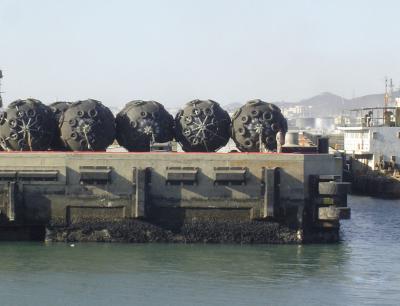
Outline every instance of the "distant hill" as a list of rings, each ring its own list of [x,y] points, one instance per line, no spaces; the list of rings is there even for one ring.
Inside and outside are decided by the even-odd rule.
[[[327,116],[335,114],[341,114],[343,109],[349,108],[350,101],[342,97],[328,92],[325,92],[307,99],[302,100],[295,104],[306,106],[311,106],[310,113],[313,116]]]
[[[286,107],[299,105],[300,106],[309,106],[309,114],[314,117],[320,117],[340,115],[343,110],[347,110],[357,108],[372,107],[376,107],[383,106],[384,100],[384,94],[374,94],[358,97],[351,99],[347,99],[329,92],[325,92],[307,99],[304,99],[298,102],[293,103],[281,102],[277,102],[276,104],[281,107]],[[394,92],[394,97],[399,96],[400,92]]]
[[[267,101],[275,104],[281,108],[297,106],[307,106],[307,111],[304,116],[321,117],[329,117],[339,115],[345,110],[348,110],[356,108],[375,107],[383,106],[384,94],[372,94],[358,97],[351,99],[347,99],[335,94],[328,92],[324,92],[306,99],[301,100],[297,102],[281,101]],[[228,104],[222,105],[223,108],[230,113],[233,113],[244,104],[240,102],[233,102]],[[175,115],[179,109],[178,107],[169,107],[168,110],[171,114]],[[398,91],[393,93],[395,97],[400,96],[400,91]]]
[[[368,95],[355,98],[351,100],[351,102],[354,106],[355,107],[374,107],[383,106],[384,104],[384,94],[370,94],[372,95]],[[398,96],[399,92],[394,92],[395,96]]]

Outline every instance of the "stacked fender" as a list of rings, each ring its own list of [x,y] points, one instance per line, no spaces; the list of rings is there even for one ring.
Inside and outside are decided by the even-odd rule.
[[[119,144],[129,151],[140,152],[150,151],[150,144],[154,142],[161,143],[173,140],[173,118],[165,109],[161,104],[155,101],[148,101],[136,100],[128,103],[126,105],[116,116],[116,128],[117,134],[116,138]]]
[[[6,110],[0,113],[0,145],[4,150],[25,151],[40,151],[48,149],[53,138],[56,133],[56,122],[53,114],[50,108],[38,100],[34,99],[28,99],[24,100],[18,100],[11,103],[6,109]]]
[[[276,105],[262,101],[258,99],[249,101],[235,112],[232,118],[232,124],[231,135],[238,149],[243,152],[258,152],[263,151],[264,147],[268,151],[274,151],[277,147],[276,134],[280,131],[286,134],[287,130],[287,122],[280,110]]]
[[[111,111],[100,102],[89,98],[88,100],[80,101],[71,104],[63,114],[60,123],[61,139],[70,150],[77,151],[104,151],[108,146],[112,144],[115,138],[115,120]]]
[[[116,139],[121,146],[132,152],[143,152],[150,151],[151,143],[165,143],[175,138],[185,152],[214,152],[226,145],[231,137],[240,151],[245,152],[252,152],[273,151],[277,150],[277,139],[282,140],[287,130],[287,122],[280,110],[276,105],[259,100],[251,100],[237,110],[231,119],[228,114],[217,102],[210,100],[194,100],[188,103],[176,115],[174,119],[162,105],[155,101],[147,101],[137,100],[127,103],[115,118],[111,111],[99,101],[90,99],[73,103],[67,102],[56,102],[48,106],[35,99],[16,100],[10,104],[6,110],[0,112],[0,150],[16,151],[25,150],[35,151],[42,150],[105,151]]]
[[[176,139],[181,145],[183,150],[187,152],[214,152],[226,145],[230,137],[230,125],[231,121],[227,112],[221,108],[217,102],[210,100],[194,100],[186,104],[186,105],[183,109],[179,111],[175,118],[175,135]]]

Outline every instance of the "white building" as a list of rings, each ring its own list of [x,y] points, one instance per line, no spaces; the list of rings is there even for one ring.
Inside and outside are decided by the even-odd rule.
[[[398,164],[400,163],[400,131],[399,118],[396,118],[400,113],[397,109],[393,112],[395,116],[385,118],[381,117],[374,117],[370,109],[366,109],[369,117],[361,117],[365,119],[357,126],[340,127],[338,128],[344,132],[344,149],[347,154],[353,154],[358,155],[358,158],[365,161],[371,169],[375,169],[379,165],[381,161],[393,161]]]

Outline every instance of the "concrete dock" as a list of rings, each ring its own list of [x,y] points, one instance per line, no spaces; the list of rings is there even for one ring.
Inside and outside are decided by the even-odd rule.
[[[104,153],[42,152],[0,152],[0,184],[1,238],[11,237],[10,232],[21,231],[29,240],[29,229],[42,229],[44,239],[55,241],[127,241],[141,242],[152,241],[208,242],[299,243],[338,240],[339,219],[350,217],[350,211],[347,207],[347,184],[341,182],[342,160],[328,154],[209,153]]]

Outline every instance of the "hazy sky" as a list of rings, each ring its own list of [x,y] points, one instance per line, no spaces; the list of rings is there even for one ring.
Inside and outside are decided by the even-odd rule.
[[[350,97],[383,91],[385,75],[393,77],[396,85],[400,85],[400,1],[322,1],[302,1],[200,0],[194,1],[152,0],[130,1],[38,0],[32,1],[0,0],[0,68],[4,71],[3,90],[7,92],[3,96],[7,103],[18,98],[35,97],[47,103],[57,100],[99,99],[108,105],[122,105],[133,99],[154,99],[168,106],[181,105],[194,98],[213,99],[222,103],[243,102],[253,98],[261,98],[267,101],[287,100],[294,101],[327,91]]]

